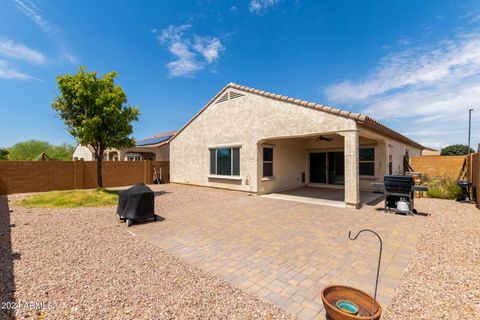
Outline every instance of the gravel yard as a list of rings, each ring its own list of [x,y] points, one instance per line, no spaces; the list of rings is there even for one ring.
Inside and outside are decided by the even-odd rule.
[[[13,195],[8,197],[0,196],[0,262],[0,297],[2,302],[14,300],[23,305],[15,311],[18,318],[75,319],[268,319],[288,319],[292,317],[284,311],[224,282],[221,278],[209,274],[189,265],[130,234],[114,213],[114,208],[52,209],[28,209],[13,205],[14,200],[24,195]],[[199,189],[184,192],[188,187],[169,186],[169,191],[156,202],[160,213],[174,206],[201,205],[210,201],[245,195],[217,190]],[[37,311],[34,306],[24,306],[29,302],[45,303],[43,310]],[[5,310],[0,310],[0,319],[7,318]]]
[[[420,211],[431,213],[423,234],[417,246],[415,254],[403,276],[394,298],[383,319],[387,320],[392,319],[449,319],[476,320],[480,319],[480,211],[472,205],[459,203],[451,200],[419,199],[416,203]]]
[[[249,293],[228,284],[220,278],[189,265],[156,247],[130,234],[114,213],[115,208],[41,209],[30,209],[17,206],[12,203],[24,195],[0,196],[0,302],[14,301],[22,305],[14,311],[17,318],[60,319],[225,319],[291,319],[291,315]],[[415,203],[419,211],[431,213],[415,254],[404,275],[392,301],[382,319],[480,319],[480,211],[472,206],[446,200],[420,199]],[[189,207],[207,205],[213,201],[226,201],[247,195],[242,193],[175,185],[155,186],[161,196],[156,198],[156,210],[159,215]],[[44,303],[42,311],[24,303]],[[0,310],[0,319],[8,318],[4,304]]]

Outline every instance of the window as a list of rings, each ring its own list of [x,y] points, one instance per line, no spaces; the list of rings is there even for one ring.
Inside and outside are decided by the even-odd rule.
[[[141,161],[141,156],[139,155],[131,155],[127,156],[127,161]]]
[[[263,177],[273,177],[273,148],[269,148],[265,147],[263,149]]]
[[[392,175],[393,173],[393,166],[392,155],[389,155],[389,175]]]
[[[359,174],[365,176],[374,176],[375,174],[375,149],[373,148],[360,148],[359,153]]]
[[[210,174],[215,175],[237,176],[240,175],[240,148],[217,148],[215,149],[210,149]]]

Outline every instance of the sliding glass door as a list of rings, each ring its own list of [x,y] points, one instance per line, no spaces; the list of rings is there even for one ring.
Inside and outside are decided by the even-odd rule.
[[[324,152],[322,153],[310,153],[310,182],[313,183],[327,183],[327,170],[326,172],[327,164],[326,155],[328,155]]]
[[[345,178],[344,173],[344,152],[328,152],[328,183],[338,185],[344,185]]]
[[[310,155],[310,183],[317,183],[328,184],[343,185],[345,177],[344,176],[344,152],[311,152]]]

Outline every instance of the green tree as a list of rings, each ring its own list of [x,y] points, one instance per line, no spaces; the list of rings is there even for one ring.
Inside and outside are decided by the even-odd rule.
[[[56,146],[51,146],[49,150],[45,153],[53,160],[72,160],[73,154],[75,150],[75,147],[71,145],[64,143],[63,144]]]
[[[81,66],[76,74],[59,75],[57,79],[60,95],[55,98],[52,107],[64,121],[67,128],[72,136],[76,138],[78,143],[82,145],[89,145],[93,148],[97,162],[97,184],[99,188],[103,187],[101,166],[104,152],[107,148],[115,148],[119,149],[134,146],[134,141],[131,135],[133,131],[131,122],[138,120],[139,111],[136,107],[127,105],[127,97],[121,87],[115,84],[114,80],[119,75],[114,71],[97,78],[97,72],[87,72],[85,66]]]
[[[8,160],[9,151],[8,150],[4,148],[0,148],[0,160]]]
[[[451,145],[441,149],[441,155],[444,156],[464,155],[466,155],[469,153],[468,150],[469,149],[467,145],[462,145],[459,144],[455,145]],[[471,147],[470,149],[470,153],[475,153],[475,152]]]
[[[48,149],[50,148],[50,144],[46,141],[34,140],[27,140],[29,141],[20,142],[13,145],[9,150],[9,160],[34,160],[43,152],[47,153]]]
[[[35,160],[41,153],[45,153],[50,159],[55,160],[71,160],[73,155],[74,147],[67,144],[63,144],[59,146],[51,145],[47,141],[35,140],[30,140],[26,141],[17,143],[7,150],[9,154],[8,157],[9,160]]]

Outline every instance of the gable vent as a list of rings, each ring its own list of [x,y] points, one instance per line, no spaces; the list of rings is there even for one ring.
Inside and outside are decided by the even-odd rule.
[[[218,99],[216,103],[221,103],[227,101],[229,99],[228,94],[228,92],[226,93],[219,99]]]
[[[220,98],[215,102],[216,104],[224,102],[228,100],[234,99],[237,98],[244,96],[244,94],[239,94],[241,93],[235,92],[230,91],[226,93]]]
[[[244,94],[242,94],[235,92],[231,91],[230,94],[230,99],[233,99],[238,98],[244,96]]]

